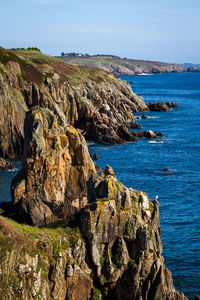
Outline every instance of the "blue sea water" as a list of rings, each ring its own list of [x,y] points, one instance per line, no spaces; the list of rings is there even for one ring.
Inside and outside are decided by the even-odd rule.
[[[142,130],[151,129],[158,132],[162,132],[166,137],[162,139],[163,143],[155,143],[155,140],[140,139],[138,142],[112,146],[101,145],[93,143],[89,143],[89,147],[91,154],[97,153],[99,160],[97,163],[104,169],[107,163],[112,166],[118,179],[127,186],[147,192],[152,201],[157,194],[159,196],[160,212],[161,236],[163,246],[163,253],[166,265],[171,271],[176,289],[182,291],[192,300],[195,294],[200,294],[200,73],[173,73],[169,74],[164,74],[144,76],[121,76],[122,79],[131,82],[135,82],[131,86],[137,95],[144,97],[145,102],[158,101],[169,101],[176,102],[180,107],[167,112],[149,112],[144,114],[150,118],[139,120],[139,122],[143,128]],[[169,168],[173,170],[172,174],[163,172],[163,168]],[[139,113],[134,116],[141,116]]]
[[[193,299],[194,295],[200,294],[200,175],[200,103],[200,73],[172,73],[166,74],[143,76],[120,76],[125,80],[135,83],[131,85],[136,94],[144,97],[145,102],[156,101],[172,101],[178,103],[180,107],[167,112],[148,112],[144,114],[150,118],[137,121],[143,126],[142,130],[151,129],[158,132],[162,132],[166,137],[162,139],[163,143],[155,143],[155,140],[140,139],[135,143],[108,146],[90,142],[88,143],[91,154],[97,153],[99,159],[98,163],[104,169],[107,164],[112,166],[118,179],[127,186],[147,192],[152,201],[157,194],[159,196],[160,210],[161,235],[163,246],[163,252],[166,266],[171,270],[176,289],[183,291],[189,299]],[[12,176],[18,171],[12,172],[0,172],[0,201],[10,201],[9,188]],[[172,169],[172,173],[163,172],[164,167]],[[15,162],[16,168],[20,169],[20,162]],[[141,116],[140,112],[134,116]]]

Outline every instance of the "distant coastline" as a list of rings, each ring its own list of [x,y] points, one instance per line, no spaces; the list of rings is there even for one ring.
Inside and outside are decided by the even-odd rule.
[[[111,73],[117,76],[122,75],[126,75],[149,74],[156,74],[178,72],[195,72],[199,70],[194,66],[185,66],[181,64],[174,64],[156,61],[143,60],[139,60],[123,58],[113,55],[104,55],[96,54],[98,55],[93,55],[78,53],[66,53],[62,52],[60,58],[69,63],[86,67],[102,69]]]

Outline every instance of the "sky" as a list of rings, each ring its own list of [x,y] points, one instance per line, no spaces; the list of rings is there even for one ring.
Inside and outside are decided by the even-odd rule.
[[[51,55],[59,55],[63,52],[76,52],[94,54],[113,54],[122,57],[178,63],[190,62],[195,63],[200,63],[200,0],[102,0],[100,1],[91,0],[0,0],[1,15],[0,22],[0,46],[7,48],[28,47],[37,46],[43,53]]]

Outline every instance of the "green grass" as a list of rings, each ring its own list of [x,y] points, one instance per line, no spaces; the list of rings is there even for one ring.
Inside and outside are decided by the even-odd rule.
[[[2,255],[6,253],[9,249],[9,253],[13,249],[19,248],[24,249],[21,251],[26,251],[32,256],[39,253],[44,254],[46,247],[42,245],[52,245],[53,256],[58,257],[59,253],[69,248],[74,246],[78,240],[83,240],[82,235],[78,227],[73,228],[67,225],[67,221],[60,221],[53,224],[49,225],[49,228],[39,228],[26,225],[18,223],[8,218],[0,217],[0,250]]]
[[[94,68],[81,67],[70,64],[58,58],[46,55],[37,50],[31,49],[19,49],[7,50],[1,47],[0,48],[0,63],[6,66],[9,61],[14,61],[19,63],[21,70],[23,79],[29,82],[33,82],[42,88],[45,78],[52,78],[55,73],[59,75],[60,78],[59,81],[62,85],[65,81],[74,86],[93,81],[93,82],[100,83],[111,80],[109,73],[105,71]],[[4,70],[0,70],[2,74]]]

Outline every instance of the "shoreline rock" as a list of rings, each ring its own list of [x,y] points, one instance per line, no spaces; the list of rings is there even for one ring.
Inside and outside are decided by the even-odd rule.
[[[167,111],[173,108],[175,108],[179,107],[178,104],[171,102],[151,102],[148,104],[147,105],[150,111],[159,111],[159,112],[163,111]]]
[[[14,169],[14,165],[10,162],[6,160],[1,157],[0,158],[0,171],[14,170],[12,169]]]

